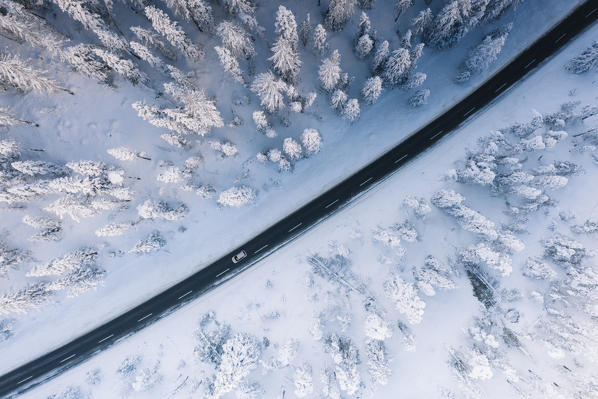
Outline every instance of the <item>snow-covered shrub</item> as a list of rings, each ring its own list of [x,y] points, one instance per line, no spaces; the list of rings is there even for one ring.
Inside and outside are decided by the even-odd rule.
[[[360,114],[360,107],[359,103],[357,99],[353,98],[348,100],[342,109],[341,114],[343,118],[348,120],[352,122],[359,118]]]
[[[209,141],[208,143],[212,149],[220,153],[223,158],[235,156],[238,152],[237,146],[230,142],[224,141]]]
[[[372,104],[376,102],[382,91],[382,80],[379,76],[375,76],[366,80],[362,89],[361,93],[364,99],[368,104]]]
[[[293,381],[295,388],[294,392],[295,396],[300,398],[305,397],[312,394],[313,390],[313,385],[312,370],[310,364],[305,363],[299,367],[295,368],[293,375]]]
[[[140,217],[146,219],[161,219],[173,221],[182,219],[188,212],[188,207],[182,203],[178,203],[174,206],[169,205],[167,202],[148,199],[142,204],[137,207],[137,210]]]
[[[365,335],[369,338],[373,340],[378,340],[382,341],[392,336],[392,332],[388,323],[379,314],[370,312],[366,315],[364,330],[365,328]]]
[[[95,265],[98,254],[97,250],[93,248],[83,248],[67,254],[62,257],[53,259],[52,261],[44,265],[38,265],[29,271],[27,276],[33,276],[38,277],[43,276],[58,275],[86,266]]]
[[[220,193],[219,197],[217,201],[219,205],[223,206],[232,207],[239,207],[247,204],[254,200],[256,196],[255,190],[248,186],[234,186]]]
[[[310,128],[306,128],[302,133],[300,137],[301,142],[306,151],[307,154],[310,155],[314,154],[320,151],[322,144],[322,139],[320,134],[318,130]]]
[[[294,160],[300,160],[303,156],[303,151],[301,145],[294,139],[289,137],[284,139],[283,144],[283,151],[289,159]]]
[[[570,73],[574,73],[579,74],[584,73],[590,70],[595,67],[598,63],[598,41],[594,41],[590,46],[585,49],[577,56],[572,59],[567,63],[565,67]]]
[[[426,88],[427,89],[420,89],[418,90],[409,98],[408,103],[411,107],[418,107],[427,104],[427,100],[430,94],[430,90]]]
[[[11,247],[3,241],[0,241],[0,276],[4,275],[11,269],[16,269],[19,265],[28,261],[32,259],[30,251],[25,250]]]
[[[278,79],[270,72],[262,73],[256,76],[251,86],[251,90],[257,94],[261,101],[261,105],[271,114],[284,107],[283,94],[287,87],[286,83]]]
[[[132,223],[110,223],[100,228],[95,231],[96,236],[101,237],[111,237],[120,236],[124,234],[129,231],[132,227]]]
[[[389,364],[389,360],[386,348],[384,342],[379,340],[369,340],[366,345],[367,366],[370,377],[375,384],[386,385],[392,372]]]
[[[462,65],[462,70],[467,73],[463,75],[458,79],[461,83],[462,82],[470,78],[472,75],[477,74],[488,68],[490,64],[496,60],[509,34],[513,24],[508,24],[503,27],[494,31],[485,37],[480,44],[473,48],[469,53],[467,58]]]
[[[249,374],[253,369],[257,367],[258,361],[261,354],[261,346],[256,338],[248,334],[243,333],[239,333],[234,335],[226,341],[222,347],[222,352],[216,374],[210,388],[211,397],[215,398],[219,398],[237,387]]]
[[[339,50],[334,50],[331,57],[324,59],[322,63],[319,68],[318,73],[319,79],[322,86],[326,91],[332,91],[339,83],[341,79],[340,56]]]
[[[391,279],[384,282],[384,291],[387,297],[394,301],[396,309],[407,317],[408,322],[411,324],[418,324],[422,321],[426,304],[418,295],[414,285],[403,280],[398,275],[394,275]]]
[[[148,235],[145,239],[138,241],[130,251],[132,253],[140,254],[154,252],[158,250],[166,245],[166,241],[162,235],[159,231],[155,230]]]

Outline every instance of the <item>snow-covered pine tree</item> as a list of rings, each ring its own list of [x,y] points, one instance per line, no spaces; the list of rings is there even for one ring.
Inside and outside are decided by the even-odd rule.
[[[150,46],[156,49],[163,55],[170,60],[174,60],[176,57],[176,55],[170,47],[160,38],[159,34],[154,31],[137,26],[132,26],[134,27],[130,27],[131,32],[146,46]]]
[[[137,67],[131,60],[121,58],[115,54],[109,51],[98,48],[94,48],[93,50],[96,55],[105,62],[107,66],[134,84],[147,82],[147,76],[141,71]]]
[[[301,398],[312,394],[313,390],[313,386],[312,369],[310,365],[305,363],[299,367],[296,367],[293,374],[293,382],[295,387],[294,394],[299,398]]]
[[[362,11],[360,15],[360,21],[359,19],[357,38],[358,38],[366,34],[370,35],[371,33],[371,22],[367,14],[366,13]]]
[[[424,43],[419,43],[414,47],[412,48],[410,52],[411,62],[410,68],[411,70],[415,69],[417,63],[423,54],[424,47]]]
[[[222,206],[233,207],[239,207],[245,205],[250,202],[254,200],[256,196],[255,190],[248,186],[241,185],[243,186],[234,186],[220,193],[217,203]]]
[[[24,124],[36,126],[40,126],[37,123],[30,121],[20,119],[11,114],[9,109],[4,107],[0,107],[0,127],[4,127],[15,126]]]
[[[318,73],[319,79],[322,86],[326,91],[331,91],[337,86],[340,81],[341,76],[340,59],[340,54],[338,50],[334,50],[333,54],[328,58],[324,59],[322,63],[319,68]]]
[[[368,104],[372,104],[376,102],[382,91],[382,80],[379,76],[375,76],[366,80],[362,89],[361,93],[364,99]]]
[[[54,177],[63,176],[67,174],[67,172],[63,166],[53,163],[44,161],[30,160],[26,160],[24,161],[16,161],[11,163],[11,167],[25,175],[30,176],[37,176]]]
[[[299,30],[299,37],[301,42],[304,47],[306,47],[309,42],[311,37],[313,33],[313,27],[311,23],[310,15],[308,12],[305,19],[300,25]]]
[[[357,0],[331,0],[325,17],[325,22],[328,28],[333,31],[339,31],[343,29],[345,25],[351,18],[355,11]]]
[[[262,73],[256,76],[251,86],[251,90],[257,94],[261,101],[261,105],[270,113],[273,113],[284,107],[284,103],[283,92],[286,91],[287,86],[283,81],[279,80],[270,72]]]
[[[255,12],[255,8],[253,5],[251,0],[221,0],[224,6],[228,13],[232,15],[243,14],[252,14]]]
[[[383,69],[386,62],[388,58],[389,52],[389,42],[385,40],[383,42],[376,46],[376,51],[374,57],[372,61],[372,70],[376,73],[380,73]]]
[[[585,49],[577,56],[572,59],[567,63],[565,67],[568,72],[572,73],[579,74],[587,72],[593,68],[598,64],[598,41],[594,41],[590,46]]]
[[[4,55],[0,60],[0,84],[6,87],[14,88],[21,92],[34,91],[48,93],[60,91],[64,91],[70,94],[74,93],[63,87],[53,80],[44,76],[44,72],[31,68],[28,64],[16,57],[12,57]]]
[[[328,49],[327,37],[327,33],[325,29],[322,24],[318,24],[315,28],[313,34],[313,47],[320,56]]]
[[[390,84],[395,85],[402,83],[406,80],[411,64],[411,57],[409,51],[403,48],[401,48],[392,52],[384,64],[384,70],[382,74],[383,79]]]
[[[363,58],[367,56],[372,50],[374,46],[374,42],[369,35],[370,34],[363,34],[358,40],[355,46],[355,51],[357,55],[359,58]]]
[[[58,33],[42,19],[17,2],[10,0],[0,0],[0,6],[3,10],[0,20],[0,30],[8,37],[25,41],[34,47],[39,47],[48,51],[50,55],[59,54],[66,40],[62,35]]]
[[[222,347],[221,361],[217,368],[217,372],[210,387],[210,394],[213,399],[217,399],[236,388],[249,374],[257,366],[261,353],[261,347],[258,340],[250,334],[240,333],[234,335],[226,341]]]
[[[137,207],[138,215],[144,219],[162,219],[172,221],[180,220],[188,214],[188,207],[183,203],[169,204],[163,201],[158,201],[149,199]]]
[[[342,117],[352,122],[359,118],[360,114],[360,108],[359,103],[357,99],[353,98],[353,99],[348,100],[344,107],[342,111]]]
[[[60,55],[62,60],[67,63],[75,70],[91,78],[105,83],[109,77],[110,68],[94,53],[95,46],[84,44],[80,44],[78,45],[67,47]]]
[[[300,143],[294,139],[290,137],[284,139],[283,144],[283,151],[288,158],[293,161],[300,160],[303,156],[303,150]]]
[[[24,314],[31,309],[37,308],[43,304],[48,302],[53,293],[47,286],[47,283],[42,282],[38,283],[30,284],[20,290],[6,293],[0,297],[0,314],[20,313]]]
[[[23,218],[23,222],[31,227],[39,229],[38,233],[37,233],[30,237],[30,241],[58,241],[62,239],[62,228],[60,220],[52,218],[40,216],[41,217],[33,217],[29,215],[25,215]]]
[[[515,6],[524,0],[490,0],[486,7],[484,18],[490,20],[494,20],[501,16],[510,6]]]
[[[317,129],[310,128],[306,128],[302,133],[300,137],[301,142],[306,151],[307,155],[311,155],[316,153],[320,151],[322,144],[322,139],[320,134]]]
[[[413,284],[403,281],[397,274],[390,279],[384,282],[384,292],[388,298],[395,302],[395,306],[398,311],[406,316],[409,323],[412,324],[418,324],[422,321],[426,304],[419,296]]]
[[[5,276],[10,269],[16,269],[22,264],[33,259],[30,252],[25,250],[8,246],[4,241],[0,241],[0,276]]]
[[[496,60],[505,43],[510,31],[512,27],[512,24],[508,24],[503,27],[492,32],[483,39],[482,42],[472,49],[469,53],[467,58],[464,62],[462,67],[463,71],[456,80],[461,82],[467,79],[473,75],[479,73],[488,68],[490,64]]]
[[[213,13],[211,5],[205,0],[165,0],[168,7],[172,9],[176,15],[180,16],[188,22],[193,22],[201,32],[212,30],[214,23]]]
[[[331,356],[335,364],[335,375],[341,390],[345,391],[350,396],[354,395],[359,389],[361,385],[361,377],[358,370],[359,354],[359,350],[349,337],[341,336],[334,334],[327,337],[324,341],[324,348]]]
[[[425,81],[427,77],[427,74],[420,72],[416,72],[418,73],[411,74],[408,78],[404,85],[403,84],[404,88],[409,90],[417,88],[421,86]]]
[[[264,132],[269,128],[271,128],[271,126],[267,119],[266,114],[262,111],[256,111],[252,113],[252,118],[258,130]]]
[[[331,98],[331,104],[332,108],[336,109],[339,113],[342,112],[343,109],[348,99],[348,97],[344,91],[339,89],[337,89],[332,93]]]
[[[380,385],[386,385],[391,374],[391,369],[389,365],[389,361],[387,351],[384,342],[380,340],[369,340],[366,345],[366,350],[368,371],[373,382]]]
[[[153,6],[149,6],[145,7],[144,12],[146,16],[150,21],[155,30],[166,38],[170,43],[181,51],[185,57],[193,61],[199,61],[204,55],[203,50],[191,42],[180,26],[169,18],[167,14]]]
[[[133,224],[129,222],[130,223],[111,223],[101,227],[95,231],[95,235],[99,237],[115,237],[120,236],[124,234],[130,230],[133,226]]]
[[[470,27],[469,18],[472,6],[471,0],[452,0],[442,8],[436,16],[427,33],[424,38],[426,43],[440,49],[450,47],[457,43],[468,31]]]
[[[394,7],[394,18],[395,22],[397,22],[401,15],[409,8],[413,5],[414,1],[415,0],[395,0]]]
[[[417,35],[418,34],[423,33],[425,36],[430,28],[433,20],[433,16],[432,12],[430,8],[426,8],[426,9],[419,12],[416,17],[411,20],[411,24],[413,33]]]
[[[275,70],[287,83],[291,83],[295,82],[298,76],[301,65],[301,61],[298,53],[295,49],[295,46],[288,40],[281,36],[275,43],[271,50],[273,52],[273,56],[268,59],[272,62]]]
[[[295,19],[294,14],[284,6],[280,5],[277,11],[276,15],[275,28],[275,32],[282,38],[288,41],[295,50],[297,49],[299,39],[297,31],[297,25]]]
[[[137,254],[145,254],[157,251],[166,245],[166,240],[158,230],[155,230],[148,235],[145,239],[137,241],[133,248],[129,252]]]
[[[203,90],[193,88],[189,88],[174,84],[164,84],[165,92],[167,93],[184,105],[183,110],[194,118],[199,126],[196,132],[201,135],[208,133],[213,128],[223,127],[223,121],[220,113],[216,107],[214,98],[209,98]]]
[[[411,30],[412,29],[407,29],[407,30],[403,36],[401,38],[401,42],[400,47],[406,48],[407,49],[411,49],[412,45],[411,42],[413,34]]]
[[[122,38],[108,28],[101,18],[99,14],[90,11],[85,2],[77,0],[52,0],[62,11],[67,13],[70,17],[79,22],[87,29],[93,32],[108,49],[118,51],[127,51],[127,42]]]
[[[82,248],[67,254],[59,258],[55,258],[47,264],[39,265],[31,269],[27,274],[28,276],[39,277],[64,274],[64,273],[69,272],[81,267],[95,265],[98,255],[98,251],[93,248]]]
[[[238,57],[242,56],[247,60],[255,55],[255,50],[250,38],[242,27],[234,23],[228,21],[224,21],[217,25],[216,32],[225,47],[230,51],[233,56]]]
[[[244,81],[241,69],[237,60],[228,49],[223,47],[215,46],[214,48],[218,55],[221,64],[225,72],[230,73],[233,77],[236,80],[242,84],[244,84]]]
[[[74,269],[63,277],[47,285],[52,291],[67,290],[67,297],[72,298],[80,295],[85,292],[102,284],[106,273],[105,270],[95,265],[88,265]]]
[[[152,53],[152,51],[147,47],[145,45],[135,41],[131,41],[129,44],[134,54],[140,58],[145,61],[153,67],[158,68],[163,68],[163,63],[161,59]]]

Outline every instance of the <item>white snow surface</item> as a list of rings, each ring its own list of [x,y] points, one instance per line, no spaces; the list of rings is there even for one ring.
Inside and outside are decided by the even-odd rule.
[[[556,205],[531,214],[526,233],[517,235],[526,249],[513,255],[514,273],[508,277],[495,276],[503,289],[519,288],[524,298],[502,305],[516,307],[521,314],[519,323],[508,324],[523,341],[523,349],[509,348],[495,336],[475,327],[473,318],[483,316],[482,307],[472,295],[471,285],[462,273],[454,279],[458,288],[428,296],[418,293],[425,303],[425,311],[420,324],[411,324],[383,294],[383,282],[393,275],[412,282],[411,267],[422,265],[425,256],[431,254],[447,265],[455,257],[456,249],[476,242],[475,235],[462,229],[440,209],[435,206],[423,220],[413,217],[401,204],[409,195],[428,199],[440,189],[455,190],[466,198],[465,203],[499,225],[507,220],[504,198],[481,186],[456,183],[449,177],[478,139],[516,122],[528,122],[538,111],[545,114],[557,111],[562,103],[573,100],[596,106],[598,87],[595,71],[582,75],[567,74],[562,65],[590,44],[598,33],[596,25],[475,118],[344,209],[244,273],[178,311],[27,394],[24,398],[37,398],[64,392],[71,386],[79,386],[82,393],[97,397],[180,398],[201,396],[214,367],[199,361],[192,351],[197,344],[195,333],[201,316],[211,310],[219,321],[230,325],[233,332],[247,332],[260,339],[267,336],[270,346],[263,345],[262,362],[246,381],[259,383],[264,392],[256,397],[293,397],[293,374],[306,361],[313,371],[314,397],[322,391],[320,372],[326,367],[335,367],[334,358],[323,351],[322,340],[312,328],[315,316],[322,312],[322,336],[335,332],[349,337],[360,352],[359,373],[365,385],[360,396],[370,398],[411,397],[477,397],[492,398],[517,397],[517,389],[534,397],[594,397],[585,388],[595,380],[595,364],[586,358],[597,351],[596,341],[581,354],[543,346],[542,340],[530,334],[538,317],[545,317],[542,306],[534,301],[534,290],[545,292],[547,284],[526,279],[520,274],[526,257],[543,255],[541,241],[558,232],[572,237],[591,250],[598,250],[593,235],[573,235],[569,225],[598,218],[597,180],[598,170],[589,147],[585,153],[574,150],[572,135],[597,125],[595,116],[576,129],[553,148],[529,153],[534,162],[549,162],[555,159],[576,161],[585,172],[570,177],[567,186],[550,192]],[[1,349],[9,360],[4,368],[29,356],[21,352],[34,339],[49,346],[69,337],[53,337],[66,330],[88,328],[117,311],[101,303],[84,308],[98,294],[111,304],[132,301],[131,297],[118,292],[119,285],[111,282],[115,278],[126,278],[128,292],[161,275],[164,287],[194,253],[177,261],[177,268],[172,264],[178,253],[174,248],[190,245],[184,241],[168,245],[172,254],[161,252],[154,255],[154,263],[165,267],[149,269],[144,259],[111,271],[105,288],[57,308],[65,317],[60,329],[37,328],[36,334],[20,332],[13,344]],[[392,337],[385,339],[392,373],[386,386],[374,386],[367,373],[364,324],[367,317],[363,292],[374,294],[376,311],[391,325]],[[396,121],[381,120],[378,112],[391,105],[392,93],[369,111],[350,130],[356,134],[375,131],[358,147],[370,156],[386,136],[384,126],[401,125]],[[316,254],[350,258],[349,281],[334,284],[311,273],[307,257]],[[414,224],[419,236],[413,243],[402,237],[403,256],[395,249],[373,241],[374,231],[408,219]],[[256,227],[241,222],[246,214],[261,212],[256,208],[228,211],[220,217],[237,219],[236,236],[220,246],[227,247]],[[311,163],[299,164],[293,176],[285,177],[283,187],[294,188],[293,180],[318,169],[316,159]],[[126,357],[142,356],[141,363],[129,378],[115,372]],[[396,320],[408,325],[415,339],[415,350],[405,343]],[[276,215],[282,190],[271,190],[267,195],[260,193],[275,205],[267,210]],[[331,163],[333,155],[356,162],[356,152],[342,153],[338,147],[322,158]],[[56,314],[48,309],[26,324],[42,326]],[[449,364],[459,358],[470,366],[458,377]],[[484,348],[499,348],[494,360],[473,349],[472,342]],[[420,114],[409,115],[415,124],[426,119],[439,102]],[[283,346],[289,367],[272,365]],[[288,360],[288,341],[300,346],[294,360]],[[86,309],[90,317],[71,320],[77,309]],[[286,205],[298,199],[293,195],[302,188],[285,192]],[[100,382],[92,385],[89,376],[99,369]],[[133,280],[128,276],[143,268],[143,276]],[[596,272],[596,257],[585,262]],[[310,176],[309,184],[317,185],[321,176]],[[146,375],[148,390],[138,392]],[[435,100],[448,105],[452,99]]]
[[[360,119],[351,124],[338,118],[329,107],[324,93],[319,93],[316,103],[289,127],[277,126],[278,138],[272,140],[255,133],[251,113],[257,109],[258,100],[211,63],[199,64],[195,71],[199,84],[210,95],[218,94],[217,105],[223,114],[226,126],[214,130],[209,138],[235,142],[239,150],[238,156],[224,158],[210,150],[207,142],[200,142],[201,153],[182,153],[160,140],[162,131],[139,119],[131,109],[131,104],[142,99],[153,100],[154,91],[119,80],[117,89],[103,86],[61,68],[56,77],[77,94],[11,96],[0,99],[0,103],[18,111],[18,116],[39,122],[40,128],[20,126],[11,128],[9,136],[18,139],[26,148],[45,148],[44,157],[63,162],[96,159],[125,169],[125,182],[137,193],[130,213],[90,218],[78,223],[64,219],[65,239],[58,245],[47,243],[35,244],[35,259],[45,262],[94,242],[105,253],[115,253],[114,257],[102,256],[101,265],[108,271],[103,285],[74,299],[59,296],[55,303],[22,315],[9,315],[15,321],[14,336],[0,344],[0,374],[72,339],[179,281],[240,244],[370,161],[466,95],[490,74],[532,42],[576,5],[577,1],[550,0],[542,2],[527,0],[514,12],[510,9],[496,24],[479,26],[452,50],[440,52],[427,49],[417,68],[429,74],[425,86],[433,89],[427,106],[414,110],[406,105],[407,95],[399,89],[385,90],[375,106],[363,106]],[[204,161],[198,170],[204,184],[212,184],[220,193],[235,185],[250,185],[258,191],[251,205],[234,209],[217,207],[216,197],[208,200],[157,181],[157,176],[166,171],[173,175],[172,165],[182,167],[182,160],[200,154]],[[460,86],[453,83],[457,68],[467,50],[478,42],[492,27],[511,21],[514,27],[498,60],[487,72]],[[305,128],[317,128],[323,136],[323,149],[311,158],[296,163],[292,174],[278,173],[275,166],[259,163],[254,154],[281,145],[285,137],[298,138]],[[417,192],[430,184],[429,179],[438,182],[439,171],[448,168],[453,159],[444,158],[462,147],[465,131],[406,167],[396,176],[412,176],[398,184],[401,192]],[[185,202],[191,210],[183,220],[137,224],[124,236],[97,238],[95,231],[110,223],[128,222],[136,217],[136,207],[151,198]],[[552,109],[567,90],[583,78],[561,74],[561,66],[555,61],[529,80],[528,85],[553,73],[563,81],[557,85],[553,77],[532,87],[556,92],[542,96],[541,103],[513,105],[504,115],[511,121],[518,112],[526,112],[532,107]],[[362,82],[368,73],[366,65],[355,62],[348,36],[353,35],[357,15],[343,32],[329,34],[330,49],[339,48],[342,55],[341,67]],[[2,208],[2,229],[14,243],[25,243],[32,230],[22,224],[23,211]],[[159,227],[168,243],[164,249],[149,256],[121,255],[119,251],[126,251]],[[249,278],[257,278],[269,265],[244,274],[225,289],[210,294],[172,317],[178,319],[195,307],[210,308],[209,302],[219,295],[227,295]],[[291,294],[295,280],[306,273],[299,268],[287,275],[288,264],[280,264],[280,259],[305,260],[289,253],[290,245],[268,260],[267,265],[278,264]],[[374,7],[369,14],[380,36],[398,43],[393,24],[375,23],[390,18],[381,7]],[[152,160],[117,161],[106,151],[122,146],[150,155]],[[306,54],[301,79],[305,86],[315,90],[314,76],[319,62],[312,54]],[[3,292],[22,287],[25,281],[25,271],[15,271],[0,283]],[[273,3],[263,2],[257,12],[258,21],[271,32]],[[315,7],[293,3],[289,5],[300,24],[306,11],[319,15]],[[244,125],[232,128],[231,104],[236,104]],[[414,168],[427,158],[433,169],[423,168],[414,179]],[[589,41],[587,33],[568,52],[580,50]],[[335,231],[354,217],[336,216]],[[235,309],[217,312],[219,317],[233,319]],[[359,96],[360,83],[351,87],[349,98]],[[579,84],[578,98],[584,95],[593,88]],[[132,339],[136,341],[160,326],[162,322]],[[306,236],[301,245],[316,251]],[[378,205],[367,211],[375,221]],[[261,47],[257,51],[269,55],[268,49]],[[240,305],[249,298],[237,298]],[[517,101],[526,101],[528,97],[523,95]],[[361,206],[362,199],[350,208]],[[259,295],[251,290],[247,295]]]

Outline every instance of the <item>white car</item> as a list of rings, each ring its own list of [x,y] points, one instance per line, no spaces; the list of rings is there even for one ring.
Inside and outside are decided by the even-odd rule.
[[[247,255],[246,251],[242,250],[239,253],[235,254],[232,258],[232,262],[236,264],[237,263],[246,257],[247,257]]]

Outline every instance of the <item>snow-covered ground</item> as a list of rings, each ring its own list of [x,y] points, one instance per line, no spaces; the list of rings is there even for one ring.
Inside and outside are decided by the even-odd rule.
[[[202,397],[207,391],[240,397],[378,397],[476,397],[589,398],[598,396],[596,368],[598,345],[596,318],[597,273],[596,244],[598,158],[596,154],[598,115],[583,119],[583,106],[597,106],[598,81],[594,72],[578,75],[565,73],[564,64],[588,46],[598,33],[596,25],[484,112],[345,209],[246,272],[161,321],[29,393],[23,397],[165,397]],[[580,101],[574,113],[560,112],[562,103]],[[415,208],[404,204],[409,197]]]
[[[34,66],[46,69],[76,94],[6,96],[0,100],[21,118],[36,121],[40,127],[15,126],[5,136],[21,142],[23,158],[50,160],[61,164],[83,160],[103,161],[116,168],[115,181],[120,181],[119,169],[125,170],[123,184],[133,190],[134,196],[128,204],[76,222],[67,216],[62,220],[63,241],[29,243],[26,239],[36,231],[22,222],[25,215],[48,215],[42,210],[56,198],[39,200],[26,208],[2,208],[4,240],[12,248],[31,249],[33,258],[31,265],[45,264],[72,251],[91,246],[98,255],[97,263],[106,271],[102,285],[72,300],[62,293],[53,296],[49,304],[25,314],[11,313],[13,336],[0,344],[3,355],[0,373],[67,341],[191,274],[222,254],[240,244],[371,160],[457,101],[571,10],[579,2],[551,0],[547,2],[525,1],[514,11],[510,9],[495,23],[479,25],[451,50],[438,51],[426,48],[417,69],[429,75],[424,85],[432,90],[428,105],[417,109],[407,107],[408,93],[401,89],[385,89],[375,106],[362,105],[361,118],[351,124],[341,119],[329,108],[327,94],[319,90],[315,78],[320,59],[308,50],[301,50],[303,61],[299,86],[302,94],[316,90],[319,96],[310,109],[297,116],[285,111],[292,125],[285,127],[280,115],[270,119],[279,136],[272,139],[256,131],[250,114],[259,108],[257,97],[221,71],[212,48],[220,43],[214,36],[194,34],[192,38],[204,44],[207,53],[206,61],[197,65],[175,64],[186,72],[192,70],[197,85],[214,97],[226,124],[196,143],[190,138],[191,148],[184,150],[169,146],[159,137],[165,132],[136,117],[131,103],[144,100],[151,104],[156,96],[154,90],[118,79],[113,89],[73,73],[60,63],[47,61],[47,54],[8,41],[4,43],[5,52],[38,59]],[[243,184],[254,188],[258,195],[252,204],[239,208],[217,207],[216,197],[206,200],[176,184],[155,180],[171,167],[183,168],[186,158],[201,156],[202,160],[192,177],[201,184],[214,186],[217,194],[234,185]],[[513,21],[513,28],[497,61],[486,71],[462,85],[455,85],[454,79],[467,51],[492,30]],[[280,146],[285,137],[298,138],[305,128],[317,128],[325,141],[320,153],[295,163],[292,173],[279,173],[275,164],[257,162],[256,153]],[[359,61],[351,51],[358,20],[359,11],[341,33],[329,32],[329,49],[340,49],[342,69],[356,78],[348,91],[349,97],[358,97],[371,60]],[[183,219],[175,221],[140,220],[137,207],[149,199],[168,201],[172,206],[184,202],[190,211]],[[387,2],[379,1],[368,13],[379,40],[390,40],[392,50],[400,44]],[[28,267],[21,267],[0,280],[2,294],[14,292],[39,279],[27,277]],[[127,252],[157,228],[167,244],[159,251],[146,256]],[[279,2],[263,1],[255,15],[265,29],[268,44],[274,41],[273,14]],[[299,24],[309,11],[315,24],[327,6],[293,2],[285,5],[294,12]],[[109,223],[123,223],[130,229],[123,236],[98,238],[94,232]],[[132,161],[116,161],[106,150],[125,146],[152,159],[136,158]],[[209,140],[231,141],[238,147],[238,155],[223,158],[210,147]],[[266,59],[271,54],[263,40],[256,42],[255,72],[263,72],[270,66]],[[81,35],[64,14],[58,13],[57,21],[49,20],[72,36]],[[417,2],[398,22],[403,34],[411,18],[426,5]],[[153,71],[152,86],[160,91],[162,78]],[[148,23],[137,14],[126,25]],[[243,120],[240,126],[233,124],[234,114]],[[193,26],[183,23],[186,33],[194,32]],[[115,1],[116,10],[126,11],[126,7]],[[64,327],[54,335],[56,322]],[[28,149],[44,149],[43,155]],[[97,205],[111,207],[113,203]]]

